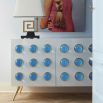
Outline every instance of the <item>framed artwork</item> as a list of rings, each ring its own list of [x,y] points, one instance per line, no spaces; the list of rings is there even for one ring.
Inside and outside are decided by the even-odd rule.
[[[39,31],[50,32],[84,32],[85,30],[85,23],[86,9],[86,5],[85,0],[43,0],[43,8],[46,15],[47,16],[39,18]]]

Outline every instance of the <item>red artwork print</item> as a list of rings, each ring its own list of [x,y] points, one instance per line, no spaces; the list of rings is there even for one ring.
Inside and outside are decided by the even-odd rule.
[[[74,32],[74,26],[72,18],[72,0],[44,0],[44,9],[46,16],[46,17],[41,18],[40,27],[42,29],[49,28],[47,29],[53,32]]]

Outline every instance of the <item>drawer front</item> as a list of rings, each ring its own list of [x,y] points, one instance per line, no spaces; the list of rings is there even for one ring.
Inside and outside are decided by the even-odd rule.
[[[36,86],[40,87],[47,86],[55,86],[55,51],[54,44],[55,44],[53,41],[54,45],[49,39],[49,42],[46,38],[46,40],[39,40],[35,39],[37,40],[13,40],[12,43],[12,59],[11,57],[12,63],[12,84],[15,85],[20,86],[18,85],[31,86]],[[18,58],[23,60],[24,61],[23,65],[18,67],[19,66],[15,64],[15,62]],[[15,50],[18,45],[23,45],[23,51],[24,52],[20,53],[21,50],[20,46],[19,47],[19,49]],[[21,62],[19,60],[18,64],[20,65]],[[22,80],[20,80],[21,78],[23,79]],[[51,51],[50,52],[50,53],[47,52]],[[22,78],[22,74],[23,76],[23,78]],[[17,53],[18,51],[19,53]],[[19,73],[23,73],[21,74]]]
[[[92,71],[92,66],[90,66],[89,62],[88,64],[89,59],[92,55],[92,54],[88,49],[89,45],[90,47],[91,41],[92,40],[86,39],[77,39],[79,40],[75,39],[66,40],[64,39],[65,40],[61,39],[63,40],[57,42],[56,55],[56,85],[59,86],[91,86],[92,84],[92,82],[89,77],[90,73],[93,74],[91,73]],[[84,49],[82,53],[79,53],[75,52],[74,48],[76,44],[82,44]],[[66,53],[62,53],[60,50],[60,48],[62,44],[67,44],[69,47],[69,51]],[[78,67],[76,63],[75,65],[75,62],[77,59],[78,58],[84,59],[82,60],[84,61],[83,65],[79,66],[78,64]],[[63,65],[63,61],[61,64],[61,62],[64,58],[68,60],[69,60],[69,64],[66,66],[67,65]],[[67,63],[65,59],[64,62],[65,60],[65,64]]]

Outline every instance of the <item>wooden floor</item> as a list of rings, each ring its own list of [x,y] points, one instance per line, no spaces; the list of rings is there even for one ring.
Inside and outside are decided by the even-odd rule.
[[[60,93],[59,94],[57,93],[52,94],[48,93],[50,94],[46,93],[48,94],[43,93],[41,94],[42,93],[39,94],[35,93],[37,94],[28,93],[24,93],[20,94],[17,96],[15,101],[12,101],[12,99],[14,95],[13,93],[0,93],[0,103],[92,103],[92,98],[91,94],[68,94],[64,93],[66,94]]]

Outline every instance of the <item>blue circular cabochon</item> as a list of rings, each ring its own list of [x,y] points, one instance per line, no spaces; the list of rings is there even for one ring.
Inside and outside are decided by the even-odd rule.
[[[67,53],[69,50],[69,46],[66,44],[62,44],[60,47],[60,51],[63,53]]]
[[[51,45],[50,44],[46,44],[46,46],[45,44],[43,49],[45,53],[50,53],[52,49]]]
[[[37,74],[34,72],[32,72],[29,76],[29,77],[31,81],[35,81],[37,78]]]
[[[52,62],[51,59],[47,58],[46,59],[45,58],[43,62],[44,66],[49,67],[50,66]]]
[[[75,45],[74,49],[76,53],[83,53],[83,45],[82,44],[78,44],[76,45]]]
[[[25,62],[21,59],[17,59],[15,63],[17,67],[22,67],[24,63]]]
[[[22,45],[17,45],[15,49],[17,53],[22,53],[24,49]]]
[[[30,52],[32,53],[36,53],[38,49],[39,48],[35,45],[31,45],[30,48]]]
[[[84,74],[81,72],[77,72],[75,75],[75,79],[79,81],[85,80],[84,79]]]
[[[15,77],[17,81],[22,81],[23,79],[23,74],[21,72],[17,72],[19,73],[16,73]]]
[[[92,66],[93,62],[92,64],[92,60],[89,60],[89,65]]]
[[[67,67],[69,64],[69,60],[66,58],[62,58],[64,59],[61,59],[60,63],[62,67]]]
[[[38,61],[37,60],[33,58],[33,59],[30,60],[29,64],[33,67],[37,66]]]
[[[89,75],[89,79],[92,80],[92,71]]]
[[[50,73],[48,72],[47,71],[44,75],[44,80],[48,81],[51,80],[51,76],[52,77]]]
[[[74,62],[76,66],[80,67],[81,66],[84,64],[84,60],[81,58],[76,58]]]
[[[69,78],[69,74],[65,72],[63,72],[60,76],[61,80],[63,81],[67,81]]]
[[[93,51],[92,44],[91,44],[88,49],[89,49],[90,53],[91,52]]]

